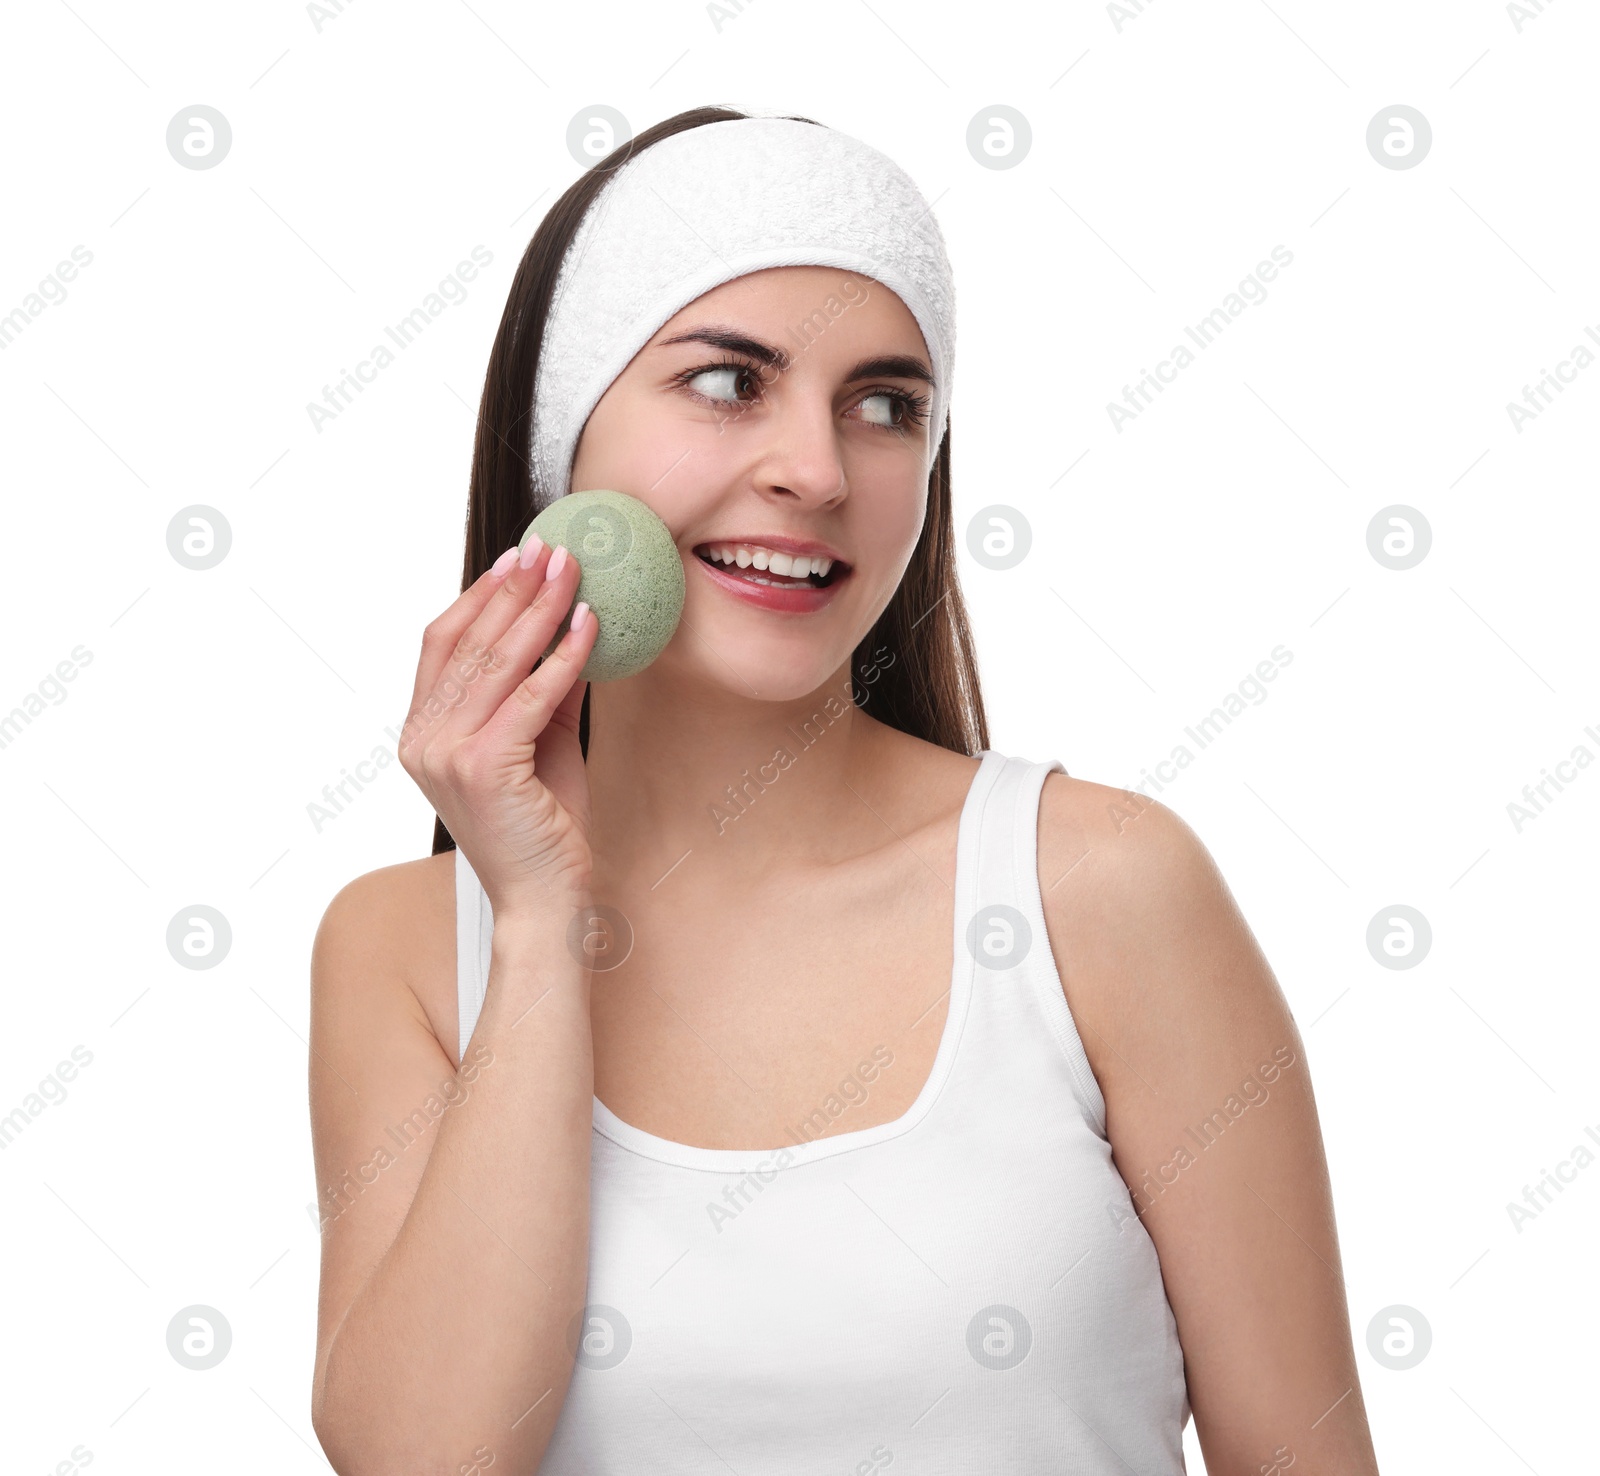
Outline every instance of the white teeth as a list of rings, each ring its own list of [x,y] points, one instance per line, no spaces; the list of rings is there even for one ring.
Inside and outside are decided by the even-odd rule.
[[[833,560],[825,557],[809,556],[795,556],[754,545],[705,545],[705,551],[713,561],[743,569],[752,568],[799,580],[813,574],[826,575],[832,567]]]

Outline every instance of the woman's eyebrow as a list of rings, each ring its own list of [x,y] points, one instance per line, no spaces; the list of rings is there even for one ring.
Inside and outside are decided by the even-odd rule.
[[[659,341],[657,347],[697,341],[730,352],[742,354],[762,365],[782,372],[792,367],[793,359],[785,350],[753,338],[733,328],[705,325]],[[892,354],[875,356],[860,361],[845,374],[845,382],[851,382],[870,378],[891,377],[919,380],[933,387],[935,382],[928,367],[914,356]]]
[[[924,382],[931,387],[936,386],[933,377],[926,365],[914,357],[901,355],[886,355],[861,360],[846,376],[846,380],[851,382],[862,379],[888,377],[912,379]]]

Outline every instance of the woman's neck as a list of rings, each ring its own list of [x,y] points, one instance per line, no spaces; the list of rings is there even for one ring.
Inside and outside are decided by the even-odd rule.
[[[872,814],[857,796],[873,792],[888,730],[851,702],[847,667],[806,698],[776,701],[647,680],[652,674],[590,688],[590,733],[586,765],[593,807],[593,841],[597,870],[628,886],[651,885],[693,851],[702,878],[707,867],[732,879],[782,863],[819,865],[862,849]]]

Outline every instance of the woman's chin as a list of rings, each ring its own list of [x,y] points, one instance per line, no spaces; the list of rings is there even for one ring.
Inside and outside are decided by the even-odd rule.
[[[725,698],[735,701],[794,703],[814,696],[819,703],[828,695],[822,691],[849,662],[851,650],[822,651],[814,640],[753,640],[748,632],[701,633],[703,640],[684,631],[673,643],[675,647],[686,635],[688,648],[678,653],[670,647],[644,675],[657,679],[660,697],[669,702],[680,698],[690,702]],[[837,696],[845,705],[849,703],[848,677],[840,677]]]

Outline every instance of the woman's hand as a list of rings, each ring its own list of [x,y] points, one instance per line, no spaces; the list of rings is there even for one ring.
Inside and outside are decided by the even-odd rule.
[[[428,798],[483,885],[496,919],[582,905],[591,886],[590,798],[577,729],[587,683],[577,677],[597,639],[597,619],[583,606],[553,654],[540,662],[576,591],[580,573],[577,561],[564,549],[551,550],[534,538],[528,544],[538,551],[529,568],[504,556],[426,628],[411,706],[398,751],[402,765]]]

